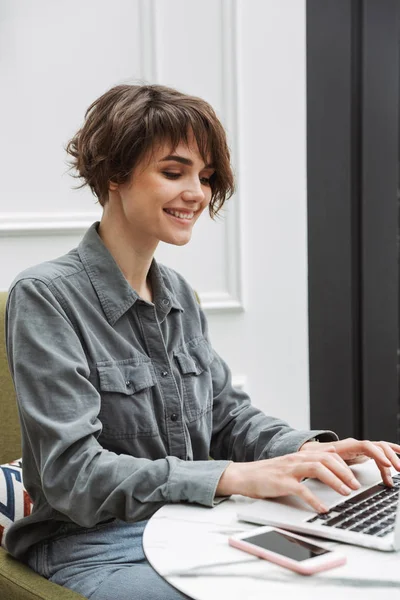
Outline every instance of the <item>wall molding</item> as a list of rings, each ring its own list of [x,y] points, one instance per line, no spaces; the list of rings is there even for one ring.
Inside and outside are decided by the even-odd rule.
[[[242,199],[239,186],[240,168],[239,117],[239,88],[238,49],[239,45],[238,32],[237,0],[221,0],[221,14],[222,80],[223,108],[224,122],[229,134],[232,164],[234,165],[237,183],[236,192],[229,202],[230,209],[225,218],[226,226],[225,253],[225,263],[227,278],[227,291],[229,299],[221,295],[216,300],[217,305],[219,301],[223,310],[230,310],[235,309],[244,310],[243,278],[243,249],[242,245],[243,233],[241,226],[241,207]]]
[[[239,121],[238,117],[239,111],[238,52],[237,0],[221,0],[221,40],[222,62],[222,112],[224,123],[229,135],[232,162],[234,166],[237,182],[239,179],[240,166]],[[241,227],[241,196],[238,182],[235,194],[227,203],[227,211],[224,217],[225,229],[225,276],[227,284],[226,291],[209,292],[203,293],[199,289],[199,297],[205,310],[209,312],[232,311],[244,311],[243,280],[243,250],[242,245],[243,233]]]
[[[228,291],[224,292],[219,291],[203,292],[199,291],[198,294],[202,309],[209,313],[214,313],[222,311],[236,311],[241,312],[244,310],[241,302],[237,299]]]
[[[101,211],[96,212],[78,213],[0,213],[0,238],[5,237],[12,237],[27,238],[32,237],[74,235],[82,236],[93,223],[101,219]],[[202,307],[206,312],[214,312],[243,310],[242,306],[229,292],[211,291],[209,292],[200,292],[199,295]]]
[[[202,306],[206,312],[237,311],[244,311],[243,292],[243,274],[241,216],[241,197],[238,184],[234,197],[227,203],[227,209],[224,217],[224,251],[225,257],[223,278],[226,282],[226,289],[214,291],[198,291]],[[232,159],[237,178],[239,174],[239,135],[238,116],[239,112],[238,73],[237,0],[221,0],[221,37],[222,71],[221,91],[222,95],[222,115],[230,140]],[[93,222],[101,218],[101,209],[97,211],[65,213],[0,213],[0,237],[10,236],[15,237],[83,235]],[[159,77],[157,57],[160,51],[157,35],[156,0],[139,0],[139,13],[141,36],[141,76],[144,81],[157,82]]]
[[[0,213],[0,237],[27,237],[47,235],[60,235],[83,234],[90,226],[94,222],[100,219],[101,215],[101,211],[83,213],[79,212],[73,213],[31,213],[27,212],[15,213]]]
[[[237,5],[237,0],[220,0],[221,12],[221,42],[222,64],[221,84],[222,98],[222,113],[225,125],[229,134],[232,159],[237,177],[239,173],[239,121],[238,46]],[[228,288],[224,291],[206,292],[198,291],[202,306],[207,312],[234,311],[244,311],[243,285],[242,232],[240,227],[241,219],[241,195],[237,184],[237,190],[234,196],[228,203],[229,209],[224,217],[225,233],[225,276]],[[140,0],[139,6],[141,24],[142,80],[152,83],[159,82],[159,71],[157,58],[160,51],[156,13],[156,0]]]

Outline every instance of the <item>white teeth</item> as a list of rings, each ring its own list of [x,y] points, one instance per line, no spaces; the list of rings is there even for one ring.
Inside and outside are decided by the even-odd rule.
[[[194,214],[193,212],[189,213],[185,213],[178,211],[171,210],[169,209],[165,209],[166,212],[176,217],[181,219],[185,219],[189,220],[193,218]]]

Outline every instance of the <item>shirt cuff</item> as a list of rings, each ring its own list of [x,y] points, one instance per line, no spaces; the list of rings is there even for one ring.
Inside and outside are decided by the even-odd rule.
[[[192,503],[197,503],[211,508],[228,497],[215,497],[217,486],[222,475],[225,470],[232,461],[224,460],[208,460],[206,461],[180,461],[176,464],[169,477],[168,482],[168,502],[177,502],[188,501]]]
[[[303,431],[295,430],[284,434],[274,443],[269,452],[269,458],[271,458],[297,452],[303,444],[314,439],[316,439],[321,442],[327,442],[336,441],[340,438],[334,432],[327,430],[319,430]]]

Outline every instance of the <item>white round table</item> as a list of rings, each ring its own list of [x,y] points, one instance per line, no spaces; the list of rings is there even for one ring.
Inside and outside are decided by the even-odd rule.
[[[150,520],[144,532],[143,544],[146,556],[153,568],[172,585],[192,598],[198,600],[258,600],[287,598],[291,596],[297,600],[310,600],[316,597],[326,600],[350,600],[400,600],[400,554],[375,551],[348,545],[341,545],[339,550],[347,555],[347,565],[308,577],[302,576],[229,546],[227,537],[236,532],[253,529],[258,526],[238,521],[236,515],[239,505],[253,501],[241,496],[234,496],[212,509],[191,504],[173,504],[164,506]],[[324,542],[329,548],[340,545],[332,542]]]

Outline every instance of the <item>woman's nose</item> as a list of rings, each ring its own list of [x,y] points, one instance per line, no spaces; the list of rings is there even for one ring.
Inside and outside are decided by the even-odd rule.
[[[181,198],[185,201],[192,201],[203,202],[205,198],[205,194],[200,182],[199,180],[198,183],[192,183],[183,193]]]

